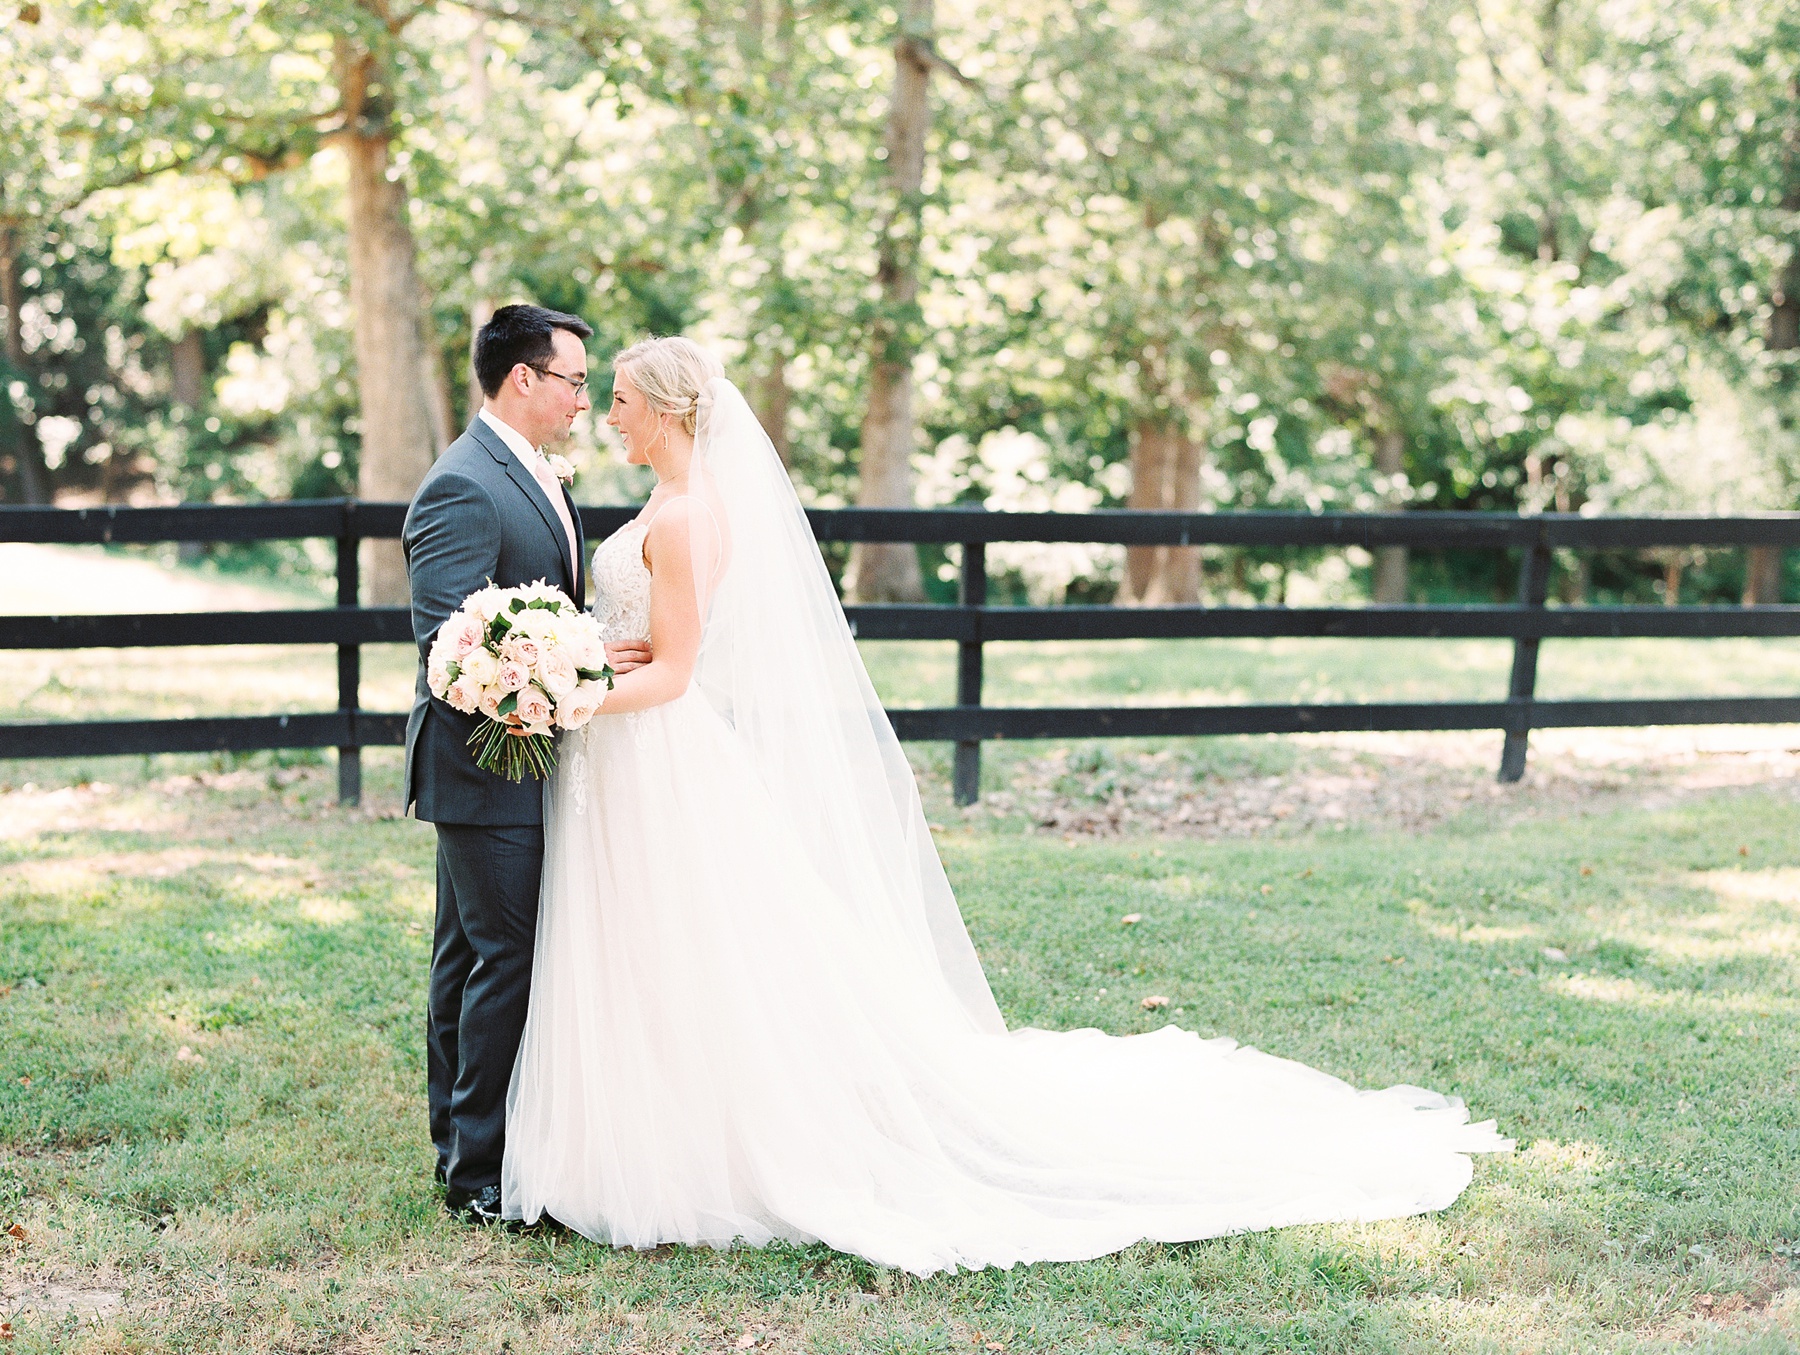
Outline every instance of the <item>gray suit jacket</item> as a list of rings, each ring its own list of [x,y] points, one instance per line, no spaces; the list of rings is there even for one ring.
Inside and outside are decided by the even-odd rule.
[[[494,431],[478,416],[428,471],[410,505],[402,536],[410,580],[412,625],[421,656],[415,698],[406,733],[406,804],[424,821],[487,826],[541,824],[543,784],[528,776],[518,784],[479,768],[466,744],[480,717],[462,714],[429,693],[425,660],[440,627],[471,593],[489,584],[514,588],[543,579],[564,589],[579,606],[585,602],[585,542],[572,498],[562,490],[577,532],[576,573],[572,576],[564,528],[539,484]]]

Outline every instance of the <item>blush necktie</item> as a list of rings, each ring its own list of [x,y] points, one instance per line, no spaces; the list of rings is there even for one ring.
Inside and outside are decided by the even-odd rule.
[[[572,579],[578,579],[580,574],[577,557],[577,539],[572,518],[566,504],[562,487],[544,454],[540,451],[535,453],[530,468],[535,478],[549,499],[563,527],[568,540]],[[574,599],[577,605],[581,605],[582,599]]]

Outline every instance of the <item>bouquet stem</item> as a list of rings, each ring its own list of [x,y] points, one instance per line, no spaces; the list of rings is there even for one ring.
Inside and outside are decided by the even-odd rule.
[[[517,735],[510,733],[507,725],[496,722],[484,722],[469,736],[468,745],[474,753],[477,764],[484,769],[504,776],[511,781],[519,783],[528,772],[538,780],[546,780],[556,766],[557,756],[554,737],[544,735]]]

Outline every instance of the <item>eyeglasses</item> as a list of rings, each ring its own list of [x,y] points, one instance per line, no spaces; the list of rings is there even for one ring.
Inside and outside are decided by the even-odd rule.
[[[584,377],[578,379],[553,370],[546,367],[540,367],[533,364],[524,364],[543,375],[558,377],[571,385],[578,396],[588,383],[588,378]]]

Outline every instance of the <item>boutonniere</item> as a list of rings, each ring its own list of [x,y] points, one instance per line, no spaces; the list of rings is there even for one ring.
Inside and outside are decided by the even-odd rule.
[[[566,485],[572,485],[576,474],[573,464],[565,457],[559,454],[549,454],[546,459],[557,480]]]

